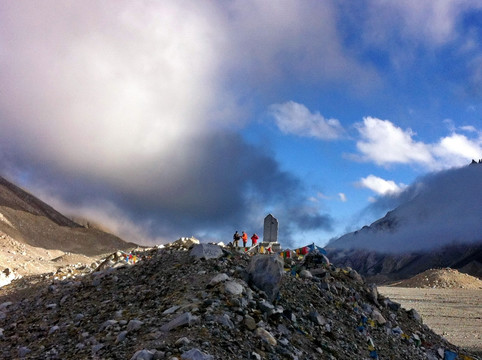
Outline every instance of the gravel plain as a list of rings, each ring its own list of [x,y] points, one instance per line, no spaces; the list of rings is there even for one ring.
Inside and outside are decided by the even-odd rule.
[[[482,356],[482,289],[471,290],[467,289],[441,289],[419,288],[385,287],[378,287],[380,293],[401,304],[404,308],[408,310],[413,308],[422,315],[424,323],[437,333],[442,336],[455,345],[462,347]]]

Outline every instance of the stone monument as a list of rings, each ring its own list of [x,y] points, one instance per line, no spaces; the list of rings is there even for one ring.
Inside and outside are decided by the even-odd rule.
[[[273,215],[269,214],[265,217],[264,222],[263,242],[268,243],[274,242],[278,242],[278,221]]]

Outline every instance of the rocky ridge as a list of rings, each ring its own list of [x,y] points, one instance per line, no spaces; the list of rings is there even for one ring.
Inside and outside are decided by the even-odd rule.
[[[367,285],[357,272],[348,268],[340,269],[324,261],[286,262],[276,256],[260,255],[251,257],[217,245],[189,243],[190,249],[181,240],[162,248],[146,249],[137,253],[139,261],[129,266],[119,254],[110,255],[93,273],[68,277],[44,278],[37,283],[34,291],[22,298],[0,293],[0,357],[6,359],[175,359],[428,359],[447,359],[456,353],[460,358],[475,359],[429,330],[415,310],[406,311],[398,304],[378,294],[376,287]],[[6,287],[15,287],[14,282]]]

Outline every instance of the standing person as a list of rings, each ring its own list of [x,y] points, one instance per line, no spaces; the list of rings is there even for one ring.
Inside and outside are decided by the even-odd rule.
[[[253,246],[257,245],[257,241],[259,238],[257,234],[255,233],[254,233],[251,238],[252,242],[252,246]]]
[[[239,240],[241,237],[238,232],[239,231],[236,231],[233,236],[233,243],[234,247],[238,248],[239,244],[238,246]]]
[[[242,230],[242,235],[243,247],[246,248],[247,246],[247,242],[248,238],[247,234],[243,231]]]

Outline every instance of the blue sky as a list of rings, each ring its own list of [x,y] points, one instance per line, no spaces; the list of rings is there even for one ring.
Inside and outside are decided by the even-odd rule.
[[[314,241],[319,244],[371,222],[385,214],[366,210],[377,199],[398,194],[424,174],[468,164],[472,158],[482,158],[482,6],[479,1],[262,1],[104,1],[101,5],[95,1],[0,1],[0,65],[0,157],[2,174],[63,211],[97,219],[128,240],[146,243],[171,241],[181,236],[195,236],[203,240],[229,241],[234,230],[261,233],[264,215],[271,213],[280,220],[280,241],[290,248]]]

